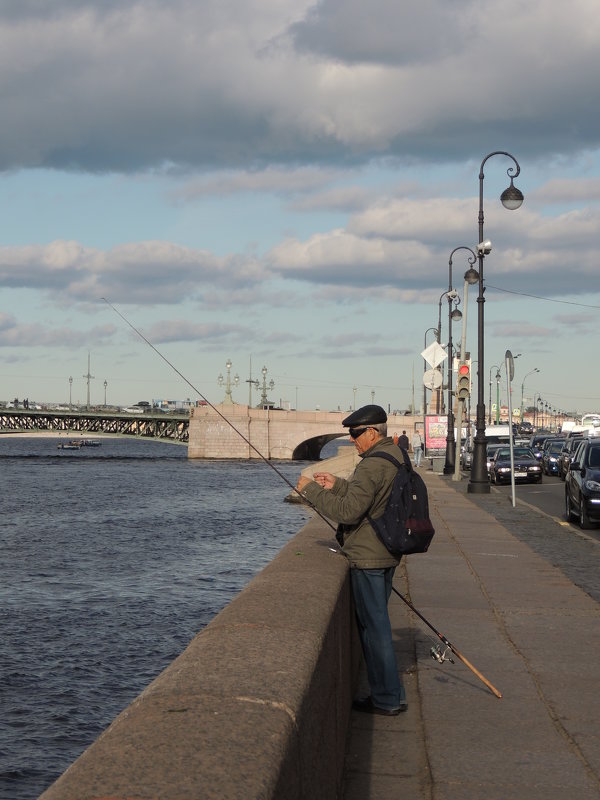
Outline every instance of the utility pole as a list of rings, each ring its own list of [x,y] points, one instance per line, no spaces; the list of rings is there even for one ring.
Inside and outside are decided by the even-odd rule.
[[[88,351],[88,368],[87,375],[82,376],[87,379],[87,410],[90,411],[90,380],[95,378],[90,373],[90,354]]]

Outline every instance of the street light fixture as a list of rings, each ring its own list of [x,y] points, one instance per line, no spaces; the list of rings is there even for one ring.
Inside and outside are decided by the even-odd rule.
[[[474,265],[477,260],[476,253],[468,246],[458,246],[450,253],[448,269],[449,275],[447,296],[448,300],[448,373],[447,386],[448,396],[447,428],[445,460],[443,474],[453,474],[455,470],[455,464],[456,452],[454,428],[455,424],[452,393],[453,395],[453,372],[451,360],[453,356],[452,327],[452,322],[462,318],[462,314],[457,307],[459,300],[457,292],[456,299],[451,297],[452,289],[452,277],[453,255],[460,250],[467,250],[471,255],[467,257],[470,270],[465,274],[465,281],[468,285],[467,274],[471,280],[479,280],[468,273],[474,272]],[[458,437],[461,440],[461,431],[457,431]],[[438,326],[441,330],[441,315]],[[465,286],[465,298],[466,296],[467,286]],[[465,314],[466,312],[466,298],[465,300]],[[454,301],[455,305],[454,310],[452,306]]]
[[[479,177],[478,243],[477,248],[479,263],[478,325],[478,368],[477,372],[478,386],[476,421],[476,433],[474,443],[473,459],[468,492],[473,493],[490,493],[490,485],[487,472],[486,453],[484,383],[484,275],[483,268],[485,255],[491,251],[491,245],[484,238],[484,219],[483,200],[484,166],[488,159],[496,155],[504,155],[511,159],[515,166],[508,167],[507,174],[510,178],[510,185],[501,195],[501,203],[509,210],[514,210],[520,207],[524,199],[522,192],[513,185],[513,180],[520,174],[520,167],[516,159],[510,153],[503,151],[494,151],[486,156],[481,163]]]
[[[427,387],[425,383],[425,374],[427,370],[427,363],[424,359],[424,369],[423,392],[423,440],[424,452],[426,452],[426,441],[427,431],[426,426],[427,404]],[[427,347],[427,334],[432,330],[435,334],[437,342],[438,340],[438,328],[430,327],[425,331],[424,338],[424,351]]]
[[[232,393],[232,380],[230,374],[232,363],[229,358],[226,363],[227,375],[226,380],[224,380],[223,375],[219,374],[217,381],[219,386],[223,387],[224,383],[226,388],[225,393],[225,398],[223,402],[227,404],[233,404]],[[236,374],[233,379],[234,386],[238,385],[240,380],[238,375]]]
[[[489,397],[488,420],[488,425],[491,425],[491,412],[492,404],[491,400],[492,384],[492,380],[491,373],[493,369],[496,369],[497,398],[496,407],[496,412],[498,417],[499,411],[499,393],[500,371],[501,366],[497,365],[491,365],[489,373]]]
[[[458,320],[462,318],[462,313],[457,307],[460,302],[460,298],[457,291],[450,286],[449,290],[442,293],[439,299],[438,318],[438,326],[436,334],[437,343],[441,346],[441,313],[442,299],[447,295],[449,306],[449,336],[447,350],[448,378],[448,382],[451,383],[452,338],[451,326],[452,320]],[[436,410],[439,415],[443,410],[443,387],[441,387],[437,394]],[[454,303],[454,309],[452,309],[452,303]]]
[[[273,379],[271,379],[267,388],[266,377],[268,371],[265,365],[261,370],[263,377],[261,396],[261,407],[265,408],[268,406],[267,389],[268,388],[272,391],[275,385]]]
[[[523,421],[524,407],[524,386],[526,378],[530,375],[535,373],[539,373],[541,371],[537,368],[533,369],[524,376],[522,383],[521,400],[521,412],[520,416],[521,422]]]

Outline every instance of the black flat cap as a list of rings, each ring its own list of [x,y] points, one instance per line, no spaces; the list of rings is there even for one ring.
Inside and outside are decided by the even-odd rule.
[[[380,405],[366,405],[356,410],[342,421],[343,426],[352,428],[379,424],[387,422],[387,416],[385,411]]]

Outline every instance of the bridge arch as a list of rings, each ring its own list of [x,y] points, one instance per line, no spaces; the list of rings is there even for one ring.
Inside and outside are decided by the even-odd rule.
[[[301,460],[318,461],[320,458],[320,453],[327,443],[336,439],[346,436],[347,433],[334,433],[319,435],[300,442],[295,448],[291,457],[294,460]]]

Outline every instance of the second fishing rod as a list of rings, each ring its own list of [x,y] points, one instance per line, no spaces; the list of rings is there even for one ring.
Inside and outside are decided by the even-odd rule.
[[[308,501],[298,490],[268,458],[213,404],[165,357],[147,337],[126,318],[114,305],[105,298],[101,298],[126,324],[141,339],[213,410],[229,427],[235,431],[261,460],[265,463],[301,498],[303,502],[308,503],[315,513],[335,532],[337,527]],[[496,697],[501,698],[502,694],[486,679],[435,626],[418,611],[408,599],[394,587],[392,587],[394,592],[430,630],[432,630],[445,646],[453,652],[490,690]],[[436,648],[432,648],[432,657],[441,663],[449,659]],[[335,552],[342,552],[336,549]]]

